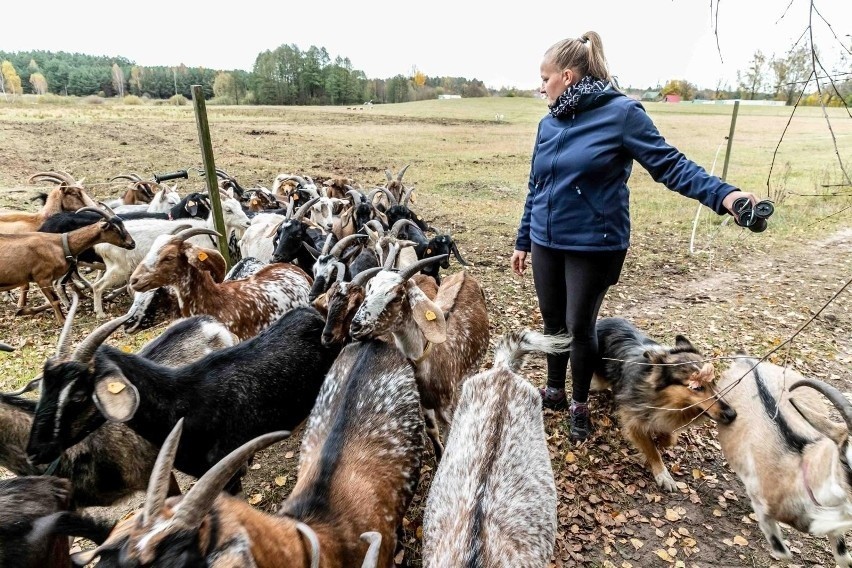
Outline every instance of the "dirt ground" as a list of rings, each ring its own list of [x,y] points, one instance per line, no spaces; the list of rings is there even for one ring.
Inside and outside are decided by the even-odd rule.
[[[704,241],[712,253],[688,254],[681,235],[652,224],[635,227],[621,282],[608,293],[601,316],[625,316],[660,342],[673,343],[675,334],[685,334],[705,355],[721,357],[741,349],[760,357],[803,328],[796,338],[769,359],[778,363],[788,362],[800,372],[829,382],[848,392],[852,355],[852,290],[847,289],[832,300],[852,276],[852,229],[846,228],[806,241],[769,245],[744,229],[726,227],[718,230],[739,235],[733,240]],[[653,566],[715,567],[742,566],[769,567],[773,564],[741,484],[723,460],[711,423],[686,429],[677,445],[662,454],[679,487],[678,493],[663,494],[621,435],[610,396],[600,392],[590,398],[596,430],[590,440],[578,445],[569,442],[562,412],[545,411],[545,424],[559,496],[559,530],[552,566],[648,567]],[[451,227],[464,256],[475,265],[468,270],[483,284],[491,316],[492,345],[502,332],[524,326],[541,329],[531,277],[517,279],[507,270],[516,226],[505,223],[472,226],[455,217],[449,205],[430,218],[437,225]],[[292,438],[258,454],[244,482],[246,496],[255,507],[271,512],[287,496],[295,481],[300,433],[297,429]],[[55,322],[49,313],[24,320],[15,317],[13,304],[0,300],[0,324],[7,342],[36,346],[36,356],[50,356],[56,336]],[[420,487],[405,519],[404,563],[418,568],[423,507],[435,465],[430,458],[424,467]],[[785,527],[796,566],[833,566],[826,539],[807,536]],[[56,163],[60,150],[53,146],[42,159],[22,157],[38,155],[34,148],[20,147],[7,158],[4,174],[21,180],[37,169]],[[165,137],[157,137],[154,126],[129,139],[132,146],[156,143],[159,154],[173,151]],[[532,358],[524,371],[535,385],[543,384],[543,359]],[[82,144],[72,150],[77,160],[91,161],[102,149]],[[107,305],[111,315],[123,314],[130,302],[123,297]],[[74,336],[77,340],[96,324],[93,317],[83,318]],[[70,132],[60,128],[53,144],[69,145],[75,142]],[[26,135],[39,136],[38,125],[20,124]],[[117,157],[109,165],[111,173],[121,170],[125,163]],[[133,508],[127,504],[109,513],[117,516]],[[0,370],[22,362],[10,359],[0,363]],[[121,345],[130,340],[119,333],[111,340]],[[192,143],[191,130],[183,132],[182,144]],[[717,372],[725,368],[725,360],[717,361]],[[82,309],[90,310],[92,300],[85,300]]]

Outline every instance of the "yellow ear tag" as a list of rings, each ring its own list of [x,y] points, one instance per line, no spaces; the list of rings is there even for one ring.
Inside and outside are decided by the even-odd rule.
[[[197,257],[199,261],[205,261],[208,257],[208,256],[205,252],[201,251],[202,252],[199,252]]]
[[[436,313],[430,310],[427,310],[425,313],[425,318],[429,321],[433,321],[437,318]]]
[[[126,388],[124,384],[120,382],[110,382],[107,387],[108,391],[113,394],[118,394]]]

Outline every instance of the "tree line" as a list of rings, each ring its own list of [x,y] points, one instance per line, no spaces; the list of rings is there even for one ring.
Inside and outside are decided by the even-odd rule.
[[[225,104],[324,105],[362,104],[366,101],[377,103],[394,103],[436,98],[439,94],[456,94],[466,97],[483,97],[498,94],[512,96],[533,95],[510,89],[498,92],[490,91],[480,80],[457,77],[428,77],[414,69],[410,76],[400,75],[385,79],[368,79],[363,71],[354,68],[350,59],[338,56],[333,60],[326,49],[314,46],[302,51],[295,45],[283,45],[258,54],[252,71],[234,70],[217,70],[184,66],[141,66],[123,57],[94,56],[77,53],[40,51],[16,52],[0,52],[0,92],[10,94],[53,94],[57,95],[119,97],[130,95],[166,100],[176,95],[191,98],[191,85],[201,85],[206,98]]]
[[[700,89],[686,80],[673,80],[658,89],[662,95],[676,94],[684,100],[705,99],[715,100],[722,99],[765,100],[784,101],[786,105],[802,104],[807,105],[815,105],[824,104],[828,106],[852,106],[852,59],[845,58],[838,72],[832,75],[821,74],[822,94],[818,93],[813,87],[812,71],[812,52],[810,46],[798,46],[782,57],[768,57],[759,50],[753,56],[747,68],[737,72],[737,85],[733,88],[719,82],[714,89]]]

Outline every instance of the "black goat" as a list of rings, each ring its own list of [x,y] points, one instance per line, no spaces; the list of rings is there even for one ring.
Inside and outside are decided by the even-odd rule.
[[[71,480],[73,487],[73,503],[75,507],[109,506],[139,490],[145,490],[158,449],[123,424],[108,423],[62,453],[55,465],[53,475]],[[181,365],[194,361],[211,352],[234,344],[234,340],[226,327],[209,316],[198,316],[178,321],[138,351],[139,356],[162,364]],[[35,414],[36,400],[19,396],[39,381],[34,381],[17,394],[0,394],[0,465],[19,475],[42,475],[47,469],[43,466],[35,466],[27,460],[26,447]],[[67,336],[76,306],[73,302],[62,337]],[[172,494],[180,493],[177,484],[172,479]],[[63,354],[65,339],[60,339],[59,355]]]
[[[59,234],[65,233],[91,225],[99,221],[103,220],[103,216],[92,211],[86,211],[74,212],[62,211],[47,218],[38,229],[39,232]],[[91,265],[96,264],[103,264],[103,260],[95,251],[94,246],[80,253],[77,257],[77,262]]]
[[[28,476],[0,480],[0,568],[62,568],[71,567],[68,535],[82,536],[100,544],[109,534],[111,528],[88,518],[69,511],[71,492],[70,484],[67,480],[49,476]]]
[[[102,344],[110,334],[123,324],[127,316],[115,319],[99,327],[81,343],[70,358],[48,358],[43,369],[43,383],[27,451],[34,464],[50,462],[106,421],[123,422],[154,445],[160,446],[180,417],[186,417],[184,433],[175,467],[198,478],[219,460],[248,440],[270,431],[293,428],[306,418],[312,407],[324,377],[339,351],[339,347],[324,347],[320,340],[325,321],[314,308],[302,307],[291,310],[257,336],[231,347],[212,353],[193,363],[177,368],[168,367]],[[230,489],[238,492],[240,485],[238,476]]]
[[[449,269],[449,256],[451,252],[462,266],[469,266],[459,251],[456,243],[449,234],[439,234],[428,241],[421,256],[418,250],[418,258],[422,259],[434,257],[445,256],[445,258],[439,262],[430,264],[422,269],[420,273],[433,277],[438,284],[441,284],[439,269]]]
[[[210,213],[211,207],[209,197],[205,194],[194,192],[184,197],[178,204],[174,205],[168,213],[154,213],[146,211],[137,211],[122,213],[118,215],[125,220],[154,218],[157,219],[179,219],[192,218],[207,219]]]

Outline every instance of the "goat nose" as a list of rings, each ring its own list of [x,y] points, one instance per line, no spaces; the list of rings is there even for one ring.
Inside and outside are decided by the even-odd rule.
[[[737,416],[737,412],[731,407],[728,407],[723,410],[723,417],[726,423],[730,423],[735,420]]]

